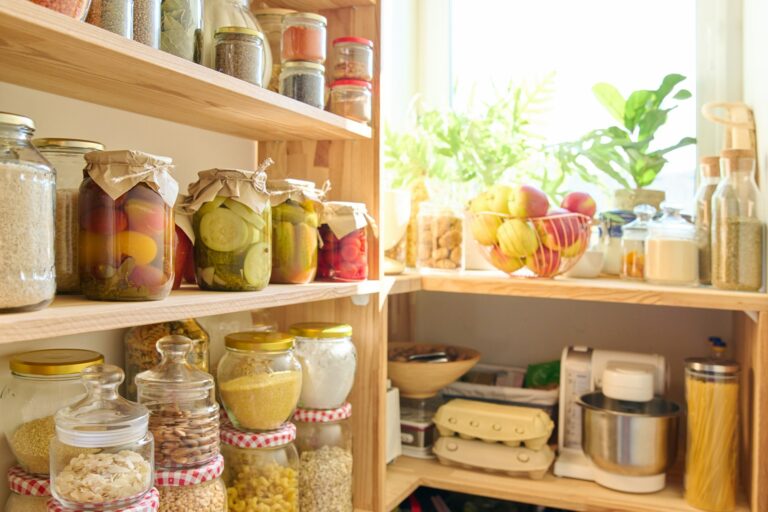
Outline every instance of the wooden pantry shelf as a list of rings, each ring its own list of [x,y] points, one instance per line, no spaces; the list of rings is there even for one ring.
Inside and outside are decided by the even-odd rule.
[[[493,498],[577,511],[601,512],[608,511],[645,512],[692,512],[696,510],[686,504],[682,497],[682,491],[679,485],[671,484],[664,490],[658,493],[638,495],[617,492],[602,487],[592,482],[556,477],[550,473],[541,480],[511,477],[445,466],[434,460],[424,460],[402,456],[387,467],[386,490],[386,511],[390,511],[418,487],[422,486]],[[743,502],[737,506],[737,512],[749,512],[749,507]]]
[[[266,5],[273,7],[292,9],[299,11],[316,12],[322,10],[350,7],[367,6],[372,6],[376,4],[376,0],[267,0],[265,1],[253,2]]]
[[[26,0],[0,0],[0,80],[86,101],[201,128],[255,140],[322,140],[367,139],[371,137],[371,128],[237,79],[49,10]]]

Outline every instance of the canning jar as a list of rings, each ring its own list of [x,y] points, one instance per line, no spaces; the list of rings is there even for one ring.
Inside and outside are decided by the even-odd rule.
[[[260,25],[269,45],[269,50],[272,57],[272,69],[270,81],[268,83],[267,88],[272,91],[279,92],[279,79],[281,71],[281,51],[282,23],[285,15],[295,13],[296,10],[275,8],[265,8],[263,9],[252,9],[252,12]]]
[[[336,512],[353,512],[352,493],[353,461],[352,444],[352,433],[349,421],[351,414],[351,405],[347,403],[337,409],[323,410],[297,409],[294,418],[297,430],[296,445],[300,459],[299,484],[300,494],[299,503],[301,512],[323,512],[332,510]]]
[[[224,468],[224,457],[219,454],[213,460],[202,466],[193,469],[157,470],[155,474],[155,482],[159,492],[160,500],[159,512],[227,512],[227,492],[225,484],[221,478]]]
[[[716,358],[692,358],[686,360],[686,398],[688,414],[687,423],[687,441],[685,479],[685,499],[692,507],[711,512],[728,512],[734,510],[739,489],[738,481],[739,465],[739,432],[740,428],[739,409],[739,366],[737,362]]]
[[[720,160],[723,172],[723,177],[712,197],[712,284],[719,289],[755,291],[761,289],[763,278],[762,272],[764,228],[760,215],[762,207],[759,192],[754,178],[755,162],[754,152],[750,150],[729,149],[721,152]]]
[[[103,363],[104,357],[95,351],[75,349],[48,349],[22,353],[11,356],[9,363],[11,378],[0,397],[0,410],[5,411],[2,420],[7,441],[18,463],[24,471],[36,475],[49,475],[49,444],[54,435],[54,415],[58,409],[76,402],[86,394],[80,378],[80,372],[91,365]]]
[[[707,285],[711,284],[712,262],[711,242],[712,222],[712,197],[720,180],[720,169],[719,156],[708,156],[701,159],[700,168],[699,186],[695,196],[696,213],[695,218],[695,224],[697,231],[697,239],[699,246],[699,283]]]
[[[59,138],[33,139],[33,144],[53,166],[56,172],[55,261],[56,293],[79,293],[79,229],[78,206],[79,188],[86,162],[84,158],[85,154],[92,151],[100,151],[105,148],[101,143],[83,140]]]
[[[80,21],[84,21],[88,13],[90,4],[90,0],[31,0],[35,3],[60,13],[71,17]]]
[[[263,433],[242,432],[227,424],[222,425],[221,434],[221,450],[225,460],[223,479],[227,488],[228,510],[238,512],[260,512],[264,510],[291,512],[298,512],[298,477],[299,465],[297,453],[293,443],[296,437],[296,427],[290,423],[286,423],[278,431]]]
[[[242,332],[226,335],[225,342],[226,352],[218,364],[217,379],[222,404],[232,424],[240,430],[261,432],[279,429],[292,415],[301,393],[302,379],[301,367],[294,353],[294,337],[285,333],[271,332]]]
[[[215,33],[215,58],[214,67],[218,71],[261,87],[264,69],[264,47],[263,34],[255,29],[239,27],[221,27]]]
[[[636,218],[634,213],[626,210],[612,210],[598,213],[599,225],[600,248],[604,255],[604,261],[602,269],[603,273],[611,275],[618,275],[621,273],[622,261],[622,242],[623,226],[631,222]]]
[[[117,389],[124,377],[123,370],[113,365],[97,364],[84,369],[81,377],[88,396],[75,404],[59,410],[55,415],[56,435],[51,444],[51,484],[53,497],[66,508],[114,509],[137,503],[151,490],[153,481],[153,437],[148,431],[149,411],[143,406],[120,397]]]
[[[133,40],[154,48],[160,49],[161,28],[161,6],[162,0],[134,0],[133,13]]]
[[[30,141],[36,126],[29,117],[0,112],[0,216],[4,220],[0,229],[0,286],[0,312],[28,311],[43,308],[53,300],[56,288],[54,247],[55,231],[55,171]]]
[[[196,284],[193,241],[194,241],[194,233],[191,217],[178,208],[186,200],[186,196],[179,194],[174,209],[175,231],[174,242],[174,280],[172,289],[176,290],[180,288],[183,281],[189,284]]]
[[[463,213],[460,209],[436,203],[427,202],[420,204],[418,218],[418,243],[417,268],[427,270],[447,270],[454,271],[463,270],[464,266],[463,239]]]
[[[645,246],[645,279],[655,284],[682,285],[696,285],[698,281],[698,246],[695,226],[683,218],[681,214],[681,209],[670,205],[662,204],[663,216],[659,220],[648,223],[648,235]]]
[[[333,40],[333,44],[336,59],[333,74],[334,80],[346,79],[367,81],[369,82],[373,80],[373,43],[371,40],[359,37],[341,37]]]
[[[47,512],[47,503],[51,496],[50,489],[50,483],[47,477],[39,477],[28,473],[18,466],[14,466],[9,469],[7,476],[10,493],[5,505],[5,512]]]
[[[325,106],[325,78],[323,65],[309,62],[283,62],[280,77],[280,86],[279,90],[280,94],[321,109]]]
[[[369,225],[375,234],[377,228],[374,220],[367,212],[365,203],[339,202],[324,202],[320,233],[322,243],[318,265],[318,277],[335,281],[365,281],[368,277],[368,246],[367,229]]]
[[[169,173],[172,159],[135,151],[101,151],[86,154],[85,176],[80,188],[79,218],[80,222],[80,283],[83,294],[89,299],[123,301],[160,300],[167,296],[173,285],[173,243],[174,231],[173,208],[179,186]]]
[[[326,59],[326,29],[327,21],[325,17],[312,13],[292,13],[284,16],[282,26],[281,58],[283,63],[294,61],[311,62],[323,65]]]
[[[345,80],[337,80],[331,84],[331,112],[340,116],[363,123],[371,124],[372,97],[371,92],[372,87],[370,82],[344,79]]]
[[[161,50],[196,63],[201,63],[202,55],[203,0],[162,0],[161,7],[161,23],[160,46]]]
[[[139,501],[126,505],[119,505],[119,509],[114,509],[114,512],[157,512],[159,508],[160,502],[159,493],[156,487],[152,487]],[[55,499],[50,499],[47,504],[47,512],[86,512],[84,511],[75,511],[63,505]],[[86,510],[94,512],[96,511],[101,512],[108,509],[88,509]]]
[[[134,0],[92,0],[86,21],[91,24],[99,27],[129,39],[133,39],[133,30]]]
[[[645,243],[648,232],[648,226],[657,210],[651,205],[644,204],[634,207],[635,220],[622,227],[621,248],[621,268],[620,275],[622,279],[643,280],[645,275],[644,267],[645,257]]]

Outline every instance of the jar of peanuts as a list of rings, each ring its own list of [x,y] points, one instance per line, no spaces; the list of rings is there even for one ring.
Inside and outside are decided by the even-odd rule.
[[[196,512],[227,512],[227,490],[221,478],[224,467],[224,458],[219,454],[214,460],[200,467],[192,469],[168,470],[157,470],[155,474],[155,482],[160,495],[160,507],[159,512],[186,512],[192,510]]]

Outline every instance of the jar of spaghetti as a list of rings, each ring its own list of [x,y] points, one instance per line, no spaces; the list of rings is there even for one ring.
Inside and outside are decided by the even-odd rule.
[[[373,80],[373,42],[368,39],[357,37],[341,37],[334,40],[333,43],[336,59],[333,71],[333,76],[335,80],[346,79],[368,81]]]
[[[312,13],[295,13],[286,15],[283,19],[282,31],[281,54],[282,62],[297,61],[312,62],[320,64],[324,63],[326,59],[326,31],[327,21],[325,17]]]
[[[358,80],[348,80],[337,80],[331,84],[331,112],[346,118],[363,123],[371,124],[372,98],[372,87],[369,82]]]

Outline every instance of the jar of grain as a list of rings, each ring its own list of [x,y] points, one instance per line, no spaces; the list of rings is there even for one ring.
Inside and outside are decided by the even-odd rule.
[[[279,90],[280,94],[321,109],[325,106],[325,78],[323,65],[310,62],[283,62],[280,77],[280,85]]]
[[[228,510],[238,512],[298,512],[298,480],[299,464],[297,451],[293,443],[296,437],[296,427],[290,423],[285,423],[279,430],[265,433],[251,433],[237,430],[229,423],[221,425],[221,450],[225,460],[225,469],[222,477],[227,488]]]
[[[662,203],[663,216],[657,221],[649,222],[648,235],[645,246],[645,279],[651,283],[669,285],[689,286],[698,284],[698,246],[695,226],[682,217],[680,208]]]
[[[227,335],[225,339],[226,352],[218,364],[217,378],[221,400],[229,419],[237,429],[248,431],[263,432],[278,429],[291,418],[301,393],[302,379],[301,367],[294,353],[294,337],[285,333],[271,332],[242,332]]]
[[[371,40],[359,37],[341,37],[333,40],[333,45],[335,52],[336,60],[333,72],[333,76],[335,80],[345,79],[366,81],[370,82],[373,78],[373,43]]]
[[[463,213],[461,209],[435,203],[428,202],[420,204],[418,218],[418,243],[417,266],[420,270],[459,271],[464,269],[463,234]]]
[[[85,509],[90,512],[103,512],[106,510],[114,510],[114,512],[157,512],[159,509],[159,493],[157,488],[153,487],[145,494],[143,498],[136,502],[131,504],[125,504],[121,503],[114,506],[119,508],[105,509]],[[47,504],[47,512],[86,512],[84,511],[75,511],[63,505],[55,499],[50,499]]]
[[[300,462],[299,483],[300,494],[299,499],[301,512],[323,512],[328,511],[353,512],[352,480],[353,475],[352,431],[349,419],[351,415],[351,404],[347,403],[337,409],[320,410],[297,409],[294,416],[297,432],[296,446],[299,453]]]
[[[224,467],[224,457],[218,454],[213,460],[200,467],[192,469],[170,470],[157,470],[155,474],[155,483],[158,489],[160,497],[160,505],[159,512],[227,512],[227,490],[221,477]]]
[[[372,117],[372,95],[371,93],[372,87],[370,82],[358,80],[337,80],[331,84],[331,112],[341,116],[352,120],[370,125]]]
[[[133,17],[133,39],[136,41],[156,49],[160,49],[161,23],[161,0],[134,0]]]
[[[0,112],[0,216],[3,220],[0,235],[0,312],[13,312],[35,310],[45,307],[53,300],[56,288],[54,247],[55,243],[55,171],[30,141],[36,128],[34,122],[29,117]]]
[[[695,198],[696,211],[695,222],[699,247],[699,280],[701,284],[707,285],[711,284],[712,261],[711,250],[712,210],[712,197],[720,180],[720,171],[719,156],[708,156],[701,159],[700,168],[699,186]]]
[[[48,479],[35,476],[28,473],[18,466],[12,466],[8,472],[8,485],[11,492],[5,505],[5,512],[47,512],[47,501],[51,498],[50,487],[50,483]]]
[[[281,51],[282,23],[285,16],[296,12],[296,10],[276,8],[265,8],[261,9],[252,9],[252,13],[256,18],[267,40],[272,58],[272,67],[271,78],[267,86],[268,89],[274,92],[279,92],[279,79],[281,71]]]
[[[54,436],[54,415],[59,408],[75,403],[86,395],[79,373],[88,366],[103,363],[104,357],[95,351],[75,349],[49,349],[22,353],[11,356],[9,363],[11,378],[0,398],[0,410],[4,411],[2,422],[6,438],[18,463],[25,472],[46,477],[49,473],[49,442]]]
[[[322,64],[326,61],[326,33],[327,19],[319,14],[311,13],[294,13],[284,16],[282,27],[281,57],[283,63],[294,61],[311,62]]]
[[[730,149],[721,152],[720,159],[723,172],[723,177],[712,197],[712,282],[715,287],[729,290],[758,291],[762,286],[762,278],[764,226],[760,218],[762,206],[758,189],[754,179],[755,159],[753,150]]]
[[[330,201],[323,204],[320,232],[322,243],[318,266],[318,278],[343,282],[362,281],[368,279],[368,227],[376,234],[377,228],[375,221],[368,213],[364,203]]]
[[[264,35],[257,30],[241,27],[220,27],[215,34],[215,69],[220,72],[262,87],[264,63]]]
[[[624,279],[644,280],[645,243],[648,232],[648,225],[656,211],[654,207],[650,205],[639,205],[634,208],[635,220],[622,227],[621,248],[621,270],[620,277]]]
[[[79,231],[78,204],[79,188],[86,162],[83,155],[92,151],[100,151],[105,148],[101,143],[85,140],[58,138],[33,139],[33,144],[53,166],[56,172],[56,206],[55,251],[56,289],[57,293],[79,293]]]
[[[91,4],[86,21],[91,24],[99,27],[129,39],[133,39],[134,5],[134,0],[91,0]]]

